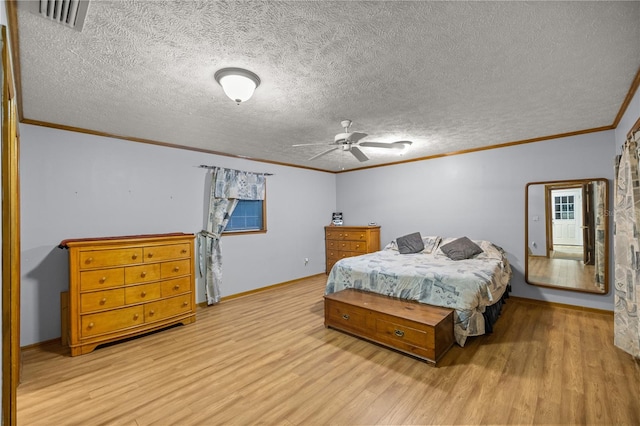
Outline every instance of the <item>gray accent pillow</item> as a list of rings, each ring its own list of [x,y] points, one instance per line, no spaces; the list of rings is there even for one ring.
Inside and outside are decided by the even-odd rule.
[[[418,232],[403,236],[396,239],[396,243],[398,248],[399,253],[404,254],[417,253],[423,250],[425,246],[420,233]]]
[[[476,244],[472,241],[466,237],[462,237],[440,247],[441,251],[448,257],[453,260],[461,260],[468,259],[479,254],[484,251]]]

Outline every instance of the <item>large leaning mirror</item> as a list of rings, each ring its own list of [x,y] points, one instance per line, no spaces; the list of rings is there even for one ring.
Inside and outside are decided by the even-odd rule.
[[[525,193],[525,279],[528,284],[599,294],[606,294],[608,290],[608,228],[609,212],[607,208],[608,192],[608,180],[603,178],[584,179],[527,183]]]

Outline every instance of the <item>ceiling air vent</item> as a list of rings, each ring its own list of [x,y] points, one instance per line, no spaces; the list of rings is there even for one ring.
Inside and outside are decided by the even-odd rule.
[[[30,2],[34,12],[44,17],[81,32],[83,26],[89,4],[89,0],[38,0]]]

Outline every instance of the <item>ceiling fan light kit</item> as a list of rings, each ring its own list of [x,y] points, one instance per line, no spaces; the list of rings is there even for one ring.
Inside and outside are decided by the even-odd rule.
[[[252,97],[255,90],[261,83],[260,78],[254,73],[248,70],[240,68],[235,68],[231,67],[218,70],[214,75],[214,79],[219,83],[228,97],[239,105],[239,104],[248,100]]]
[[[389,143],[379,142],[358,142],[362,139],[369,135],[365,133],[357,132],[348,132],[352,122],[351,120],[344,120],[340,122],[345,132],[336,134],[333,142],[328,144],[332,147],[310,158],[310,161],[341,148],[344,151],[349,151],[355,158],[361,162],[370,160],[363,151],[358,147],[384,148],[389,149],[401,150],[400,154],[404,153],[405,151],[413,142],[406,140],[397,141]],[[294,144],[293,147],[319,145],[328,145],[326,144],[311,143],[309,144]]]

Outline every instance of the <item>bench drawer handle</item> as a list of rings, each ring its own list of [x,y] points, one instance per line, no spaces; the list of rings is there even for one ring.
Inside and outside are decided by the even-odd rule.
[[[394,332],[395,335],[399,337],[403,337],[404,335],[404,331],[400,330],[397,330],[397,328]]]
[[[350,316],[347,314],[343,314],[342,317],[343,319],[348,320],[350,319]]]

